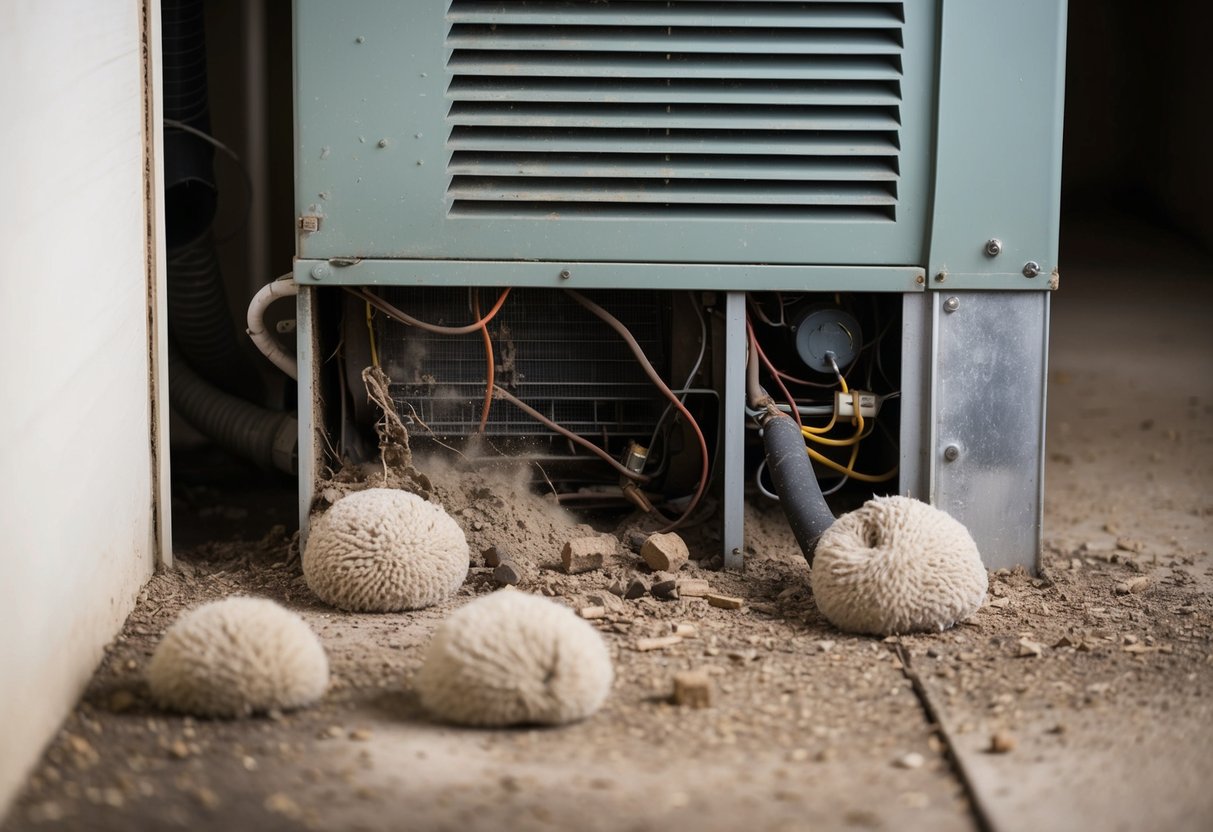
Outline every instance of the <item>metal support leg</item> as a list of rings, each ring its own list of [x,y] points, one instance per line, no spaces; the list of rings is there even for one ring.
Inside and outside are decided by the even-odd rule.
[[[933,417],[931,501],[966,525],[977,543],[985,565],[992,569],[1020,566],[1038,569],[1041,538],[1045,395],[1050,293],[961,291],[932,293],[935,343]]]
[[[744,565],[743,545],[744,533],[744,492],[745,366],[747,350],[745,327],[745,292],[726,292],[725,317],[725,371],[724,400],[722,404],[724,425],[723,446],[723,518],[722,541],[725,568],[740,570]]]
[[[316,367],[314,359],[316,342],[314,323],[313,295],[316,290],[300,285],[296,300],[297,352],[298,377],[297,384],[298,453],[297,468],[299,501],[300,547],[305,546],[317,464],[315,416],[316,401],[314,392]]]

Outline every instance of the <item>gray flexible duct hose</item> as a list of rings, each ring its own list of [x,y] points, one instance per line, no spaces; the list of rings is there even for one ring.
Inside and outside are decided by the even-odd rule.
[[[805,449],[805,443],[800,429],[791,417],[781,413],[769,417],[763,425],[765,451],[769,470],[782,507],[805,558],[811,566],[819,539],[834,522],[835,518],[826,502]]]
[[[228,393],[256,401],[262,396],[261,379],[254,370],[247,354],[241,347],[241,338],[232,319],[213,242],[209,233],[189,244],[169,253],[167,268],[167,305],[172,338],[186,360],[206,381]]]
[[[273,467],[294,476],[297,465],[297,420],[292,414],[274,411],[255,405],[215,388],[197,374],[175,350],[169,349],[169,392],[172,405],[189,424],[228,450],[263,467]]]

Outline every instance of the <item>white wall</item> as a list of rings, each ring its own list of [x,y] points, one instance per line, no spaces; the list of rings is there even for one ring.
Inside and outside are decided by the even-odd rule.
[[[0,228],[0,726],[0,814],[74,702],[153,567],[158,542],[152,499],[161,486],[150,428],[160,417],[149,396],[155,365],[149,358],[149,327],[159,304],[154,280],[149,281],[149,235],[145,209],[144,8],[140,0],[6,0],[0,3]]]

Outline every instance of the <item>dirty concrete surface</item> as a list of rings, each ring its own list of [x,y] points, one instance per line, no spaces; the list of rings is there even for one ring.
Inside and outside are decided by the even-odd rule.
[[[3,832],[63,829],[641,830],[974,829],[1213,829],[1213,822],[1213,498],[1213,296],[1210,263],[1165,236],[1116,235],[1103,223],[1073,231],[1073,251],[1053,308],[1043,572],[995,572],[986,605],[968,622],[946,633],[883,640],[839,634],[817,614],[808,591],[806,567],[776,507],[753,504],[747,518],[748,569],[743,575],[712,572],[692,562],[681,573],[745,601],[738,611],[711,607],[700,598],[618,600],[606,587],[649,570],[622,544],[603,570],[571,576],[558,571],[560,537],[586,530],[554,509],[507,470],[464,473],[447,460],[423,466],[468,534],[475,566],[459,595],[437,608],[399,615],[352,615],[328,609],[308,593],[281,519],[294,511],[291,492],[192,490],[177,509],[212,536],[184,536],[177,570],[153,577],[78,706],[51,744],[4,823]],[[467,730],[434,723],[418,708],[410,684],[429,634],[449,610],[497,587],[478,553],[494,543],[509,549],[522,574],[522,587],[578,608],[602,603],[608,612],[593,622],[608,642],[618,675],[610,700],[592,720],[559,729]],[[140,677],[160,636],[182,609],[235,592],[272,597],[303,615],[329,650],[334,684],[318,707],[269,719],[199,721],[157,711]],[[670,704],[673,675],[685,669],[704,670],[712,681],[710,708],[690,709]],[[639,651],[638,640],[671,633],[681,623],[695,633],[664,649]],[[691,548],[711,549],[703,529]],[[234,527],[257,532],[232,540]]]

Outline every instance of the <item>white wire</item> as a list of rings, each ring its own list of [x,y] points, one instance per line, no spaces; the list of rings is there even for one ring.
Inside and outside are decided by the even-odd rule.
[[[762,482],[762,473],[766,466],[767,462],[764,456],[756,470],[755,479],[755,484],[759,491],[765,496],[775,501],[780,501],[780,497],[776,494],[765,487]]]
[[[180,130],[203,140],[230,156],[236,162],[243,167],[243,162],[237,153],[222,142],[203,131],[183,122],[173,119],[162,119],[163,126]]]
[[[695,377],[698,373],[705,356],[707,339],[707,324],[702,310],[695,300],[693,293],[688,293],[700,324],[700,349],[696,360],[688,375],[686,380],[682,386],[682,394],[679,400],[685,405],[687,395],[694,390],[690,386]],[[672,403],[667,405],[657,422],[649,440],[648,447],[652,448],[655,443],[662,426],[669,415],[673,407]]]
[[[762,482],[762,474],[767,465],[767,461],[764,456],[760,462],[755,474],[755,484],[758,490],[765,496],[775,501],[780,501],[780,497],[775,493],[767,489]],[[841,480],[829,489],[822,492],[823,496],[832,495],[842,488],[849,481],[849,476],[845,475],[839,479]]]
[[[298,379],[297,359],[287,352],[276,338],[268,332],[264,324],[265,310],[277,299],[298,295],[298,288],[290,273],[268,284],[257,292],[250,303],[247,315],[247,333],[260,351],[277,367],[294,380]]]

